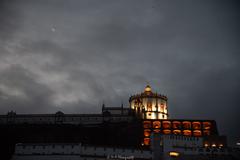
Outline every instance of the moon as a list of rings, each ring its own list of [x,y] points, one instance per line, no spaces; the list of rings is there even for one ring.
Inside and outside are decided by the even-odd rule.
[[[55,26],[54,28],[53,26],[51,29],[52,32],[55,32],[56,30]]]

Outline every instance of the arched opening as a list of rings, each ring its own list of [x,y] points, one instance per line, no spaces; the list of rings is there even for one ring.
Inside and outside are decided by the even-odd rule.
[[[183,135],[187,136],[191,136],[192,135],[191,130],[183,130]]]
[[[182,134],[181,133],[181,130],[173,130],[173,134],[178,135]]]
[[[171,130],[165,129],[164,131],[163,129],[163,134],[171,134]]]
[[[151,128],[151,121],[144,121],[143,124],[144,126],[142,127],[147,128]]]
[[[204,136],[209,136],[210,135],[210,131],[208,130],[204,130],[203,132]]]
[[[203,129],[210,129],[211,125],[211,123],[209,122],[204,122],[202,123],[203,125]]]
[[[154,129],[154,133],[160,133],[160,130],[158,129]]]
[[[199,130],[200,128],[201,130],[201,123],[199,122],[193,122],[192,125],[193,129]]]
[[[144,138],[144,145],[150,145],[150,138]]]
[[[193,133],[194,136],[198,137],[202,136],[202,132],[199,130],[194,130]]]
[[[177,129],[181,128],[181,122],[179,121],[173,121],[172,125],[173,129]]]
[[[182,122],[183,128],[186,129],[191,129],[191,122],[187,121],[183,121],[185,122]]]
[[[144,131],[144,135],[145,137],[149,137],[151,134],[151,130],[149,129],[145,129]]]
[[[154,121],[153,124],[153,128],[160,128],[161,126],[161,125],[160,121]]]
[[[162,124],[164,129],[170,129],[171,127],[171,122],[169,121],[163,121]]]

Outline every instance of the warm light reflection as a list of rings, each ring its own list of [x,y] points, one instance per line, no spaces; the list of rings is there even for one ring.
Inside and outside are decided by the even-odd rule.
[[[211,123],[209,122],[203,122],[203,129],[210,129],[211,125]]]
[[[202,136],[202,134],[200,130],[194,130],[193,133],[193,135],[197,137]]]
[[[185,129],[191,129],[191,122],[187,121],[183,121],[185,122],[182,122],[184,130]]]
[[[144,128],[151,128],[151,121],[144,121],[143,124],[144,122],[143,126],[144,124]]]
[[[178,152],[172,151],[170,153],[169,151],[169,156],[172,157],[178,157],[180,154]]]
[[[171,122],[169,121],[163,121],[162,124],[164,126],[162,127],[166,129],[171,128]]]
[[[150,138],[144,138],[144,143],[143,141],[144,145],[150,145]]]
[[[167,134],[171,134],[171,130],[166,130],[168,129],[162,131],[164,132],[162,133]]]
[[[197,129],[195,130],[201,129],[201,123],[199,122],[193,122],[192,125],[193,129]]]
[[[173,129],[179,129],[181,126],[181,122],[177,121],[173,121],[172,125]]]
[[[146,129],[145,131],[144,129],[144,135],[145,137],[149,137],[151,133],[151,130],[150,129]]]
[[[187,136],[191,136],[192,134],[191,135],[191,130],[183,130],[183,135]]]
[[[173,134],[180,135],[181,134],[181,130],[173,130]]]
[[[155,133],[160,133],[160,130],[159,129],[155,129],[154,132]]]
[[[154,121],[153,124],[153,128],[160,128],[161,126],[161,125],[160,121]]]

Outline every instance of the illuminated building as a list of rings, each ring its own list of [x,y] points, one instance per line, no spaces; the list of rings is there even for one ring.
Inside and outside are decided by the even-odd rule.
[[[144,92],[136,95],[134,95],[129,98],[130,108],[135,112],[137,116],[143,119],[167,119],[168,117],[167,98],[166,96],[156,93],[153,93],[151,88],[150,85],[147,85],[144,90]]]
[[[166,96],[153,92],[151,86],[147,85],[142,93],[134,95],[129,98],[130,108],[132,109],[136,116],[142,119],[143,131],[143,143],[146,147],[150,145],[150,137],[152,133],[157,133],[165,135],[180,135],[198,137],[205,137],[213,135],[218,135],[218,132],[215,120],[198,120],[176,119],[168,119],[169,114],[168,113],[168,107],[167,102],[168,98]],[[226,145],[226,143],[223,144]]]
[[[103,145],[112,146],[135,148],[143,150],[151,150],[150,146],[153,146],[152,136],[155,134],[166,137],[165,138],[168,142],[168,136],[172,136],[178,139],[180,136],[181,142],[178,140],[175,141],[182,144],[194,141],[201,148],[227,148],[226,137],[222,136],[219,136],[216,122],[212,120],[180,119],[169,119],[168,106],[168,99],[166,96],[156,93],[154,93],[150,85],[147,85],[142,93],[132,95],[129,99],[129,106],[124,108],[122,104],[120,107],[106,107],[102,104],[102,114],[66,114],[59,111],[54,114],[17,114],[12,111],[5,115],[0,115],[0,126],[2,135],[0,140],[2,143],[0,144],[2,155],[7,155],[7,159],[13,154],[14,146],[18,143],[33,143],[37,144],[46,143],[79,143],[95,146]],[[169,150],[169,155],[173,157],[181,157],[183,151],[179,149],[180,154],[179,154],[173,150]],[[18,145],[23,150],[24,145]],[[170,141],[175,143],[174,138]],[[185,139],[181,139],[181,137],[186,137]]]

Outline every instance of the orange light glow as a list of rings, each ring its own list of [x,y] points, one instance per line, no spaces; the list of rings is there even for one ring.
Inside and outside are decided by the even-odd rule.
[[[203,122],[203,129],[210,129],[211,125],[211,123],[209,122]]]
[[[171,122],[169,121],[163,121],[162,124],[163,124],[163,128],[167,129],[171,128]]]
[[[201,129],[201,123],[199,122],[193,122],[192,125],[193,129],[198,129],[196,130]]]
[[[173,134],[180,135],[181,134],[181,130],[173,130]]]
[[[161,125],[160,121],[154,121],[153,124],[153,128],[160,128],[161,126]]]
[[[145,121],[143,122],[144,128],[151,128],[151,121]]]
[[[184,130],[185,129],[191,129],[191,122],[187,121],[183,121],[185,122],[182,122]]]
[[[150,145],[150,138],[144,138],[144,145]]]
[[[199,130],[194,130],[193,133],[194,136],[198,137],[202,135],[202,132]]]
[[[171,130],[166,130],[168,129],[162,131],[164,132],[162,133],[167,134],[171,134]]]
[[[145,137],[149,137],[151,133],[151,130],[150,129],[146,129],[145,131],[144,129],[144,135]]]
[[[172,157],[178,157],[180,155],[179,152],[171,151],[170,153],[169,151],[169,156]]]
[[[160,130],[159,129],[155,129],[154,132],[155,133],[160,133]]]
[[[183,130],[183,135],[187,136],[191,136],[192,134],[190,130]]]
[[[181,126],[181,122],[177,121],[173,121],[173,125],[172,123],[173,129],[179,129]]]

